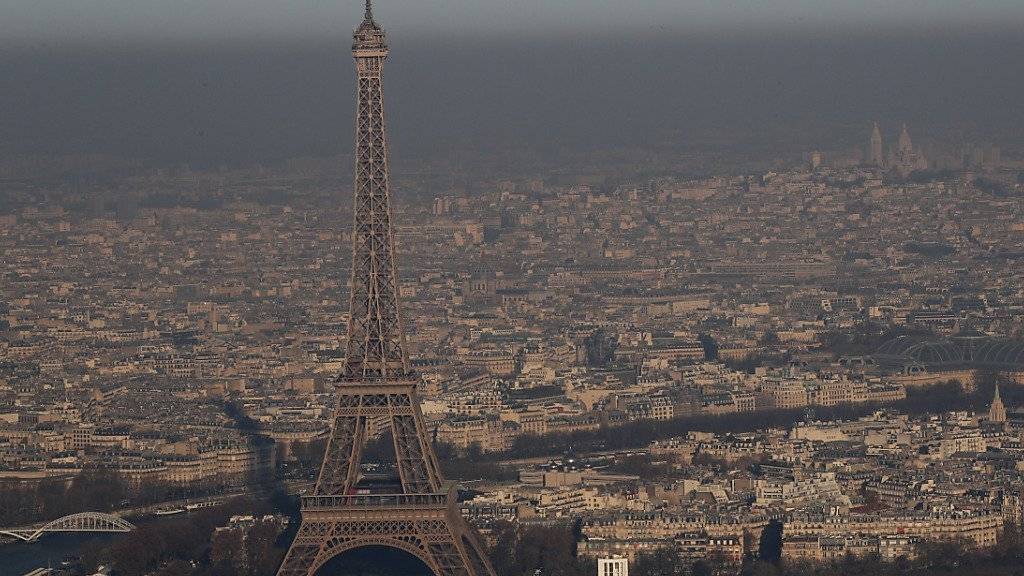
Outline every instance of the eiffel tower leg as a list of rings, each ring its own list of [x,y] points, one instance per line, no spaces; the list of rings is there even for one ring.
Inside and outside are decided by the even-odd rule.
[[[427,550],[437,567],[434,572],[436,576],[494,576],[494,572],[484,554],[479,548],[475,538],[468,531],[468,527],[453,509],[446,521],[426,523],[423,534],[427,540]]]
[[[296,535],[278,572],[278,576],[310,576],[315,573],[317,560],[321,556],[323,545],[334,528],[332,523],[324,522],[309,522],[303,521]]]
[[[423,425],[423,419],[419,413],[419,403],[414,393],[391,395],[390,399],[392,414],[391,422],[396,462],[403,485],[408,491],[422,493],[436,491],[441,485],[441,474],[432,449],[427,440],[429,436]]]
[[[347,492],[357,481],[358,465],[365,440],[366,419],[357,415],[360,402],[360,396],[341,396],[326,450],[318,479],[317,492],[340,494]]]
[[[455,532],[453,539],[461,557],[461,568],[468,571],[469,576],[495,576],[495,573],[485,552],[481,549],[477,540],[468,530],[468,526],[459,518],[454,525],[458,528]]]

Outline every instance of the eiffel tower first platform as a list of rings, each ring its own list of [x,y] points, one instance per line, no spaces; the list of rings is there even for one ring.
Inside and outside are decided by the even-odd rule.
[[[320,473],[313,493],[302,498],[302,523],[279,571],[279,576],[311,576],[333,572],[334,559],[349,551],[367,546],[384,546],[407,552],[422,561],[437,576],[495,576],[485,554],[458,510],[454,486],[443,479],[422,416],[416,390],[418,377],[410,370],[400,316],[396,276],[387,148],[381,82],[382,65],[388,54],[384,31],[374,20],[369,0],[364,21],[355,31],[353,49],[358,75],[358,93],[352,274],[346,362],[337,384],[338,400]],[[362,453],[370,428],[391,427],[397,477],[388,482],[375,482],[361,473]]]

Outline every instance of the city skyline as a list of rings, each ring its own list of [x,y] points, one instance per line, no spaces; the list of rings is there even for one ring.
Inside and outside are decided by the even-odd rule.
[[[1024,39],[1014,28],[1018,4],[990,2],[680,2],[448,3],[445,24],[430,18],[439,2],[363,1],[356,10],[302,0],[285,7],[225,0],[186,4],[94,2],[84,14],[61,0],[44,0],[15,15],[22,31],[0,43],[0,154],[0,572],[26,576],[904,576],[1017,576],[1024,553],[1024,109],[1017,103]],[[357,15],[350,42],[337,32]]]

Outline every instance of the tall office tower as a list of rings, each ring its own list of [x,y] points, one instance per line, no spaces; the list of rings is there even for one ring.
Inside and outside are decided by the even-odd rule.
[[[870,140],[869,153],[869,163],[880,167],[884,165],[883,143],[882,138],[877,122],[874,124]]]
[[[436,576],[490,576],[494,574],[480,546],[459,513],[454,483],[444,481],[426,429],[416,392],[417,376],[410,368],[400,319],[391,215],[388,161],[381,82],[382,65],[388,54],[384,31],[374,20],[369,0],[364,20],[354,33],[353,53],[358,74],[353,254],[346,363],[337,383],[337,403],[321,470],[313,492],[302,497],[302,523],[278,573],[282,576],[307,576],[336,573],[346,566],[345,553],[359,548],[382,547],[400,550],[419,559]],[[362,465],[363,446],[373,430],[390,428],[395,460],[391,473],[364,474]]]

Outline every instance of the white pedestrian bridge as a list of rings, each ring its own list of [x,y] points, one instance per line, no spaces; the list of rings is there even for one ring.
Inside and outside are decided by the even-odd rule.
[[[43,534],[58,532],[129,532],[134,529],[134,525],[116,516],[97,512],[85,512],[64,516],[38,527],[6,529],[0,529],[0,537],[5,536],[28,542],[37,541]]]

